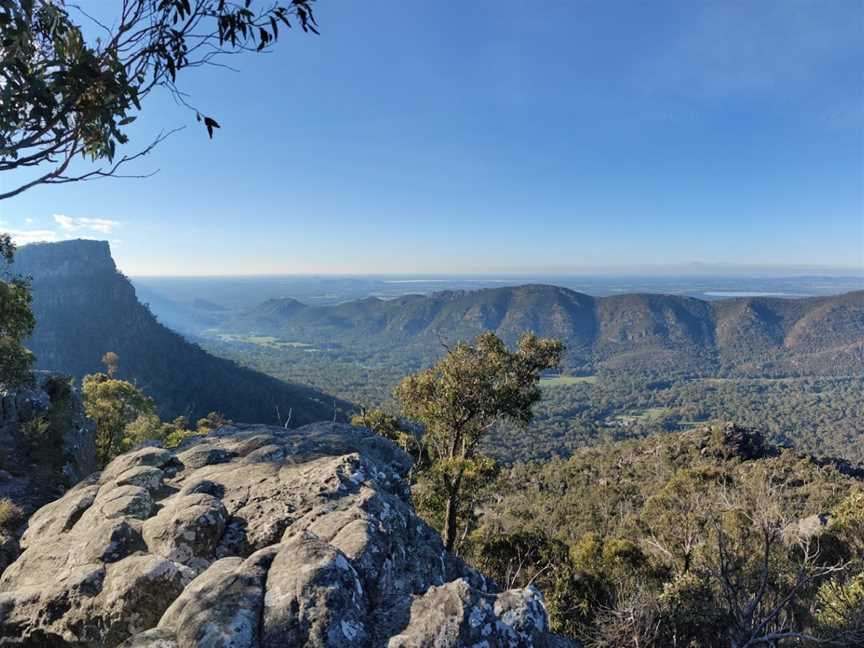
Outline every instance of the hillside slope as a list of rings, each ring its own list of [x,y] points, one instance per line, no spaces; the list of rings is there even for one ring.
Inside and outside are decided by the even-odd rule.
[[[363,349],[403,346],[406,351],[423,352],[440,346],[440,342],[470,338],[484,330],[493,330],[511,343],[524,329],[564,340],[569,350],[567,365],[572,369],[621,368],[659,370],[722,371],[741,374],[804,374],[845,375],[860,372],[864,364],[864,290],[837,296],[799,299],[761,298],[737,298],[712,302],[672,295],[636,294],[597,298],[555,286],[529,285],[464,292],[452,291],[383,300],[372,298],[331,306],[307,306],[293,299],[271,300],[225,323],[224,330],[272,335],[288,340],[314,344],[331,343]]]
[[[234,420],[273,423],[277,422],[277,406],[283,419],[292,410],[292,425],[333,418],[334,399],[308,387],[288,384],[209,354],[159,323],[149,310],[139,302],[130,281],[117,271],[107,242],[76,240],[67,242],[27,245],[18,250],[14,266],[16,272],[31,276],[37,326],[27,345],[37,354],[37,367],[67,373],[79,379],[85,374],[103,370],[101,356],[108,351],[118,353],[120,360],[120,377],[134,381],[156,400],[163,416],[187,415],[194,418],[218,410]]]

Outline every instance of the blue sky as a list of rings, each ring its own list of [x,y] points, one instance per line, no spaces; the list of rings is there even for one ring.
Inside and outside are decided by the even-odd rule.
[[[147,180],[114,180],[36,189],[0,204],[0,227],[16,232],[20,241],[84,236],[111,239],[118,264],[129,274],[186,274],[558,271],[605,266],[701,263],[864,267],[864,23],[861,0],[588,1],[352,2],[318,1],[321,36],[287,33],[271,54],[230,59],[239,72],[193,69],[180,79],[192,102],[223,125],[211,142],[193,116],[164,95],[151,95],[131,133],[140,146],[161,129],[187,125],[134,169],[160,172]]]

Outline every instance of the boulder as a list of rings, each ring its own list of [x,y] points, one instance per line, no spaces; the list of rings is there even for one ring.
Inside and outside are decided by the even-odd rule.
[[[409,623],[403,631],[389,640],[388,648],[457,648],[461,646],[549,646],[554,639],[547,634],[547,619],[541,596],[533,587],[496,594],[480,591],[471,587],[463,578],[441,586],[432,588],[412,603]]]
[[[147,648],[272,648],[292,646],[347,647],[548,646],[568,645],[548,634],[542,596],[533,588],[504,592],[443,549],[439,536],[414,514],[406,481],[411,460],[394,444],[361,429],[326,422],[292,430],[263,426],[237,426],[189,440],[174,452],[148,446],[126,454],[34,515],[22,539],[23,553],[0,577],[0,644],[9,639],[22,646],[51,646]]]

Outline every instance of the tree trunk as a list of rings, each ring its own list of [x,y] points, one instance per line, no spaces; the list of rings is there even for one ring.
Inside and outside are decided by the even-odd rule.
[[[459,485],[458,481],[448,488],[443,534],[443,539],[445,548],[448,552],[452,552],[455,545],[457,534],[457,519],[459,492]]]

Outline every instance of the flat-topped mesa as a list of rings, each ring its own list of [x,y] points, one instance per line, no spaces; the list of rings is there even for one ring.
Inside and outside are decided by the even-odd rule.
[[[541,595],[533,588],[505,592],[444,550],[439,536],[414,514],[405,480],[411,461],[396,445],[363,429],[322,422],[293,430],[264,426],[229,427],[187,442],[175,451],[147,446],[121,456],[33,516],[21,541],[23,553],[0,577],[0,638],[15,638],[24,646],[97,646],[133,648],[325,646],[331,647],[566,646],[572,644],[549,633]]]
[[[16,254],[12,269],[16,272],[25,275],[33,275],[41,279],[52,277],[88,276],[116,272],[116,266],[111,254],[109,243],[105,241],[81,239],[50,243],[35,243],[21,247]]]

